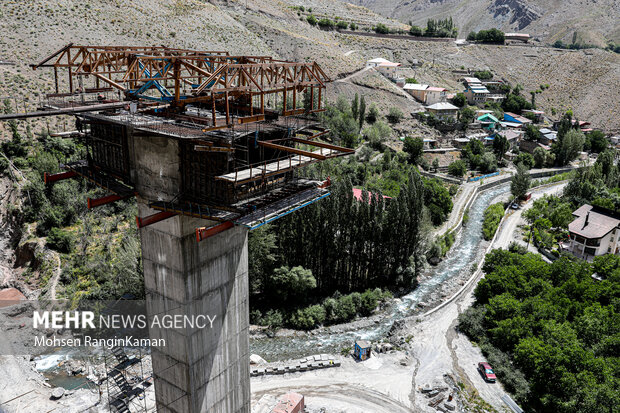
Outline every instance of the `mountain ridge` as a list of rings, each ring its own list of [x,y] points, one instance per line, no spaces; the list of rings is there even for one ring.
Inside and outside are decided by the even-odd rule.
[[[516,31],[528,32],[541,42],[550,43],[560,40],[566,43],[572,43],[574,37],[577,42],[599,46],[606,46],[609,41],[620,42],[620,1],[616,0],[437,0],[341,0],[364,6],[380,14],[406,22],[410,21],[415,25],[424,26],[428,18],[444,18],[452,16],[459,30],[459,38],[465,38],[469,32],[496,27],[507,32]]]

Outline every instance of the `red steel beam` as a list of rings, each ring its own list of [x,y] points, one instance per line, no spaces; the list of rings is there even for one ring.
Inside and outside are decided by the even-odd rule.
[[[171,212],[164,211],[142,218],[136,216],[136,222],[139,229],[144,227],[161,221],[177,215],[178,214]]]
[[[196,229],[196,235],[197,243],[205,239],[215,235],[229,229],[233,227],[234,225],[232,221],[228,221],[211,227],[202,227]]]
[[[122,196],[114,194],[113,195],[109,195],[101,198],[94,199],[90,198],[87,198],[87,205],[88,209],[92,209],[93,208],[122,200],[130,197],[133,195],[123,196]]]
[[[44,171],[44,181],[47,185],[47,183],[52,183],[58,181],[75,177],[78,175],[75,171],[67,171],[65,172],[50,174]]]

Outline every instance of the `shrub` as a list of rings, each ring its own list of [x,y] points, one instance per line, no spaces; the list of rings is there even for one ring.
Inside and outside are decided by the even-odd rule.
[[[403,116],[403,113],[399,108],[393,107],[391,108],[390,108],[389,112],[386,116],[387,120],[391,123],[394,124],[398,123],[402,120]]]
[[[335,322],[346,322],[352,320],[355,316],[357,311],[356,310],[355,304],[351,295],[346,295],[340,297],[336,302],[333,314],[333,318]]]
[[[309,330],[317,327],[321,325],[325,320],[326,316],[326,312],[323,306],[319,305],[312,305],[314,306],[307,307],[303,309],[297,310],[292,315],[289,323],[292,327],[296,329]]]
[[[267,326],[273,329],[281,327],[283,323],[283,317],[281,312],[278,310],[269,309],[262,319],[262,325]]]
[[[57,228],[52,228],[49,232],[46,242],[48,247],[59,252],[68,253],[72,251],[74,244],[74,237],[73,233]]]
[[[495,233],[504,214],[504,208],[502,203],[491,204],[484,212],[483,227],[483,235],[485,240],[491,240],[495,234]]]
[[[379,289],[379,294],[377,294],[377,290],[374,291],[369,289],[365,291],[365,292],[361,294],[361,300],[360,304],[359,309],[360,314],[364,316],[368,316],[372,314],[377,306],[381,295],[381,291]]]
[[[322,18],[322,19],[318,21],[318,26],[324,29],[330,30],[334,28],[334,22],[331,20],[327,18]]]
[[[344,30],[348,28],[348,23],[344,21],[339,21],[336,25],[337,28],[341,30]]]
[[[382,23],[378,23],[375,27],[374,29],[376,33],[383,34],[387,34],[389,33],[389,29],[386,25]]]
[[[484,71],[478,71],[474,72],[474,76],[479,79],[482,80],[489,80],[493,78],[493,74],[490,71],[486,70]]]
[[[315,16],[314,17],[311,13],[310,15],[308,15],[306,19],[309,24],[313,26],[316,26],[318,22],[318,21]]]
[[[409,30],[409,34],[413,36],[419,37],[423,35],[423,29],[417,26],[411,26]]]
[[[350,30],[354,31],[357,30],[358,26],[356,23],[352,22],[349,25]]]

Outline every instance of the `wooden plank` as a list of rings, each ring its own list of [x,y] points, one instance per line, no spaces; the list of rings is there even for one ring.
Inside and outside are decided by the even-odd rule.
[[[321,142],[315,142],[315,141],[298,138],[290,138],[292,141],[318,147],[330,149],[341,152],[346,153],[352,153],[356,151],[354,149],[342,147]]]
[[[324,155],[316,153],[280,145],[265,141],[258,141],[258,145],[269,148],[279,150],[304,156],[316,159],[324,160],[328,158]]]

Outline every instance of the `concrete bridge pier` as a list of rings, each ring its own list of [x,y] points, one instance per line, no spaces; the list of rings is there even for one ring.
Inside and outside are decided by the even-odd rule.
[[[142,256],[149,317],[167,315],[203,315],[215,318],[211,329],[209,318],[200,320],[210,326],[203,328],[150,328],[150,338],[165,338],[166,345],[152,350],[155,391],[158,412],[191,413],[195,412],[224,413],[250,412],[248,270],[247,229],[235,227],[200,242],[196,242],[195,229],[205,225],[205,221],[183,216],[177,216],[141,229]],[[140,217],[157,212],[139,202]]]

